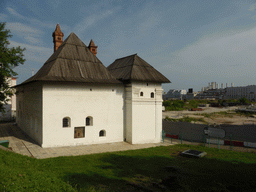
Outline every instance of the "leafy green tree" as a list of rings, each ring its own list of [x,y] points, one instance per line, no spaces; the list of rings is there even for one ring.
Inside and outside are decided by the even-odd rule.
[[[249,100],[247,98],[243,97],[244,98],[240,98],[239,101],[240,103],[244,104],[249,103]]]
[[[8,38],[10,38],[13,36],[10,34],[10,30],[5,29],[6,22],[0,22],[0,111],[4,113],[4,106],[7,102],[9,97],[11,97],[14,93],[13,89],[10,88],[7,79],[7,77],[12,77],[17,75],[17,73],[13,71],[14,67],[18,66],[20,64],[24,64],[25,60],[23,57],[24,57],[23,52],[25,49],[21,49],[20,46],[15,48],[8,48],[9,43]]]
[[[168,107],[166,106],[171,106],[171,101],[167,100],[168,101],[163,101],[163,106]]]
[[[198,106],[198,101],[194,100],[189,100],[189,104],[191,108],[197,108]]]

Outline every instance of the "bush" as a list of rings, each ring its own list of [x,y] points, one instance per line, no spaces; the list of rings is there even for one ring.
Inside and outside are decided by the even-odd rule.
[[[163,104],[165,106],[165,110],[168,111],[178,111],[183,110],[184,104],[186,104],[182,101],[178,100],[173,100],[175,101],[164,101]]]
[[[194,100],[189,100],[189,104],[191,108],[198,108],[198,101]]]
[[[244,97],[239,99],[239,103],[245,104],[250,102],[249,101],[247,98],[246,98]]]
[[[168,107],[166,106],[171,106],[171,101],[167,100],[168,101],[163,101],[163,106]]]

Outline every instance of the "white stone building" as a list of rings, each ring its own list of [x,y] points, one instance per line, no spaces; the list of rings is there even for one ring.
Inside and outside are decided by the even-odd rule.
[[[170,83],[170,81],[136,54],[115,60],[107,69],[96,56],[97,48],[91,40],[89,48],[72,32],[60,46],[56,46],[56,41],[62,41],[63,35],[58,25],[53,35],[55,44],[56,50],[35,75],[24,82],[16,86],[17,94],[17,125],[41,146],[44,147],[67,146],[89,144],[119,142],[126,141],[132,144],[141,143],[156,143],[161,141],[162,125],[162,92],[161,83]]]
[[[14,119],[16,115],[16,96],[15,94],[9,98],[7,98],[7,103],[5,104],[4,105],[5,112],[0,112],[0,121],[9,121]],[[16,85],[16,78],[14,77],[8,77],[7,80],[9,87],[12,87]]]
[[[183,89],[181,90],[170,89],[164,96],[163,94],[163,98],[164,100],[175,99],[180,99],[182,100],[187,93],[187,91]]]
[[[239,87],[228,87],[226,88],[226,92],[225,99],[239,99],[244,97],[251,101],[255,101],[256,99],[256,85],[247,85],[249,86]]]

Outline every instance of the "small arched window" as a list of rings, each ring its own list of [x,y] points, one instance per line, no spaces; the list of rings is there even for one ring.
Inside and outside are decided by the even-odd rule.
[[[106,136],[106,131],[105,130],[101,130],[99,133],[99,137],[103,137]]]
[[[69,117],[65,117],[64,119],[63,117],[63,127],[70,127],[71,125],[71,119]]]
[[[143,92],[140,92],[140,96],[143,96]]]
[[[151,92],[151,98],[154,98],[154,94],[155,93]]]
[[[92,126],[93,124],[93,118],[90,116],[89,115],[86,119],[86,126]]]

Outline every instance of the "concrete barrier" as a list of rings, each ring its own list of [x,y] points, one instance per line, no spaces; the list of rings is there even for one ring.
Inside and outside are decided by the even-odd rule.
[[[248,142],[244,142],[244,146],[249,147],[251,147],[256,148],[256,143]]]

